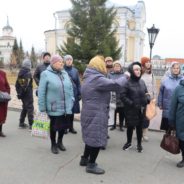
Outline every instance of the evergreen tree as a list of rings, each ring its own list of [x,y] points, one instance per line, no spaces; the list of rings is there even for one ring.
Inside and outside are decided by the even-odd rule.
[[[120,56],[121,51],[121,47],[118,47],[118,43],[116,40],[115,35],[116,31],[116,27],[113,27],[113,23],[116,15],[116,12],[113,7],[109,8],[106,8],[106,4],[107,0],[71,0],[73,6],[70,12],[71,18],[71,27],[69,27],[67,31],[68,35],[68,40],[59,50],[61,54],[70,54],[76,59],[86,63],[93,57],[98,54],[106,56],[110,56],[117,60]]]
[[[14,64],[16,64],[17,67],[21,66],[20,65],[18,57],[19,57],[19,47],[17,42],[17,38],[16,40],[15,38],[14,43],[12,50],[12,56]]]
[[[20,39],[19,49],[19,53],[18,57],[19,63],[19,68],[21,66],[24,59],[24,52],[22,44],[22,42]]]
[[[37,57],[35,53],[34,47],[32,47],[31,51],[30,58],[32,65],[33,68],[35,68],[37,64]]]

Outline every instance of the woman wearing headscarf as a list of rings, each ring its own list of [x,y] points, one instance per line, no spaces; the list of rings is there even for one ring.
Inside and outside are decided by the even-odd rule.
[[[169,114],[169,108],[171,101],[171,97],[173,93],[173,92],[178,85],[181,80],[183,77],[180,73],[181,71],[180,66],[178,62],[172,62],[171,65],[170,69],[170,73],[167,77],[166,75],[160,86],[158,98],[158,106],[162,111],[162,117],[160,129],[163,130],[165,130],[167,132],[169,128],[168,120]]]
[[[72,83],[67,73],[63,68],[64,68],[64,63],[62,57],[58,55],[53,55],[51,59],[50,65],[46,70],[41,73],[41,78],[39,84],[38,94],[38,98],[39,108],[40,112],[46,112],[48,115],[50,119],[50,129],[51,149],[52,153],[57,154],[58,154],[58,150],[59,148],[62,152],[63,151],[67,150],[63,144],[63,138],[65,130],[71,126],[70,116],[72,115],[72,111],[74,100],[73,90]],[[56,143],[56,134],[58,131],[58,138]]]
[[[149,102],[150,98],[150,96],[148,93],[147,88],[144,81],[141,78],[142,71],[141,64],[138,62],[133,62],[128,68],[128,70],[130,74],[130,78],[126,83],[121,93],[121,98],[124,104],[125,113],[125,117],[127,128],[127,141],[123,147],[123,150],[127,150],[132,147],[132,138],[134,127],[136,127],[137,141],[137,149],[138,153],[143,151],[142,142],[142,125],[145,118],[145,112],[146,106]]]
[[[99,153],[101,147],[105,147],[107,143],[108,125],[109,104],[110,102],[110,92],[119,90],[123,87],[126,80],[124,76],[116,80],[109,79],[106,77],[107,73],[104,57],[100,56],[96,56],[91,59],[84,73],[82,86],[81,90],[82,98],[81,123],[82,129],[82,134],[83,140],[85,144],[84,154],[81,158],[80,165],[82,166],[86,166],[86,172],[96,174],[104,174],[105,172],[103,169],[99,168],[96,162],[97,157]]]
[[[6,102],[0,102],[0,137],[5,137],[5,135],[2,131],[2,127],[6,120],[8,107],[8,103]],[[7,79],[6,74],[4,71],[0,70],[0,91],[9,93],[10,95],[10,87]]]

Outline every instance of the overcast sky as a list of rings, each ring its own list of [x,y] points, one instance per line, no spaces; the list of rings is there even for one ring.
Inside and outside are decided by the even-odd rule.
[[[53,12],[66,9],[71,8],[70,0],[31,0],[2,0],[0,8],[0,31],[6,24],[6,18],[8,15],[10,25],[14,30],[14,36],[16,36],[18,40],[22,39],[24,49],[29,51],[32,46],[34,46],[36,50],[44,51],[44,31],[54,29],[54,21]],[[171,57],[184,58],[184,30],[183,17],[182,15],[184,4],[182,0],[169,1],[155,0],[144,0],[146,8],[146,22],[145,29],[146,37],[144,51],[144,55],[149,56],[149,48],[148,37],[146,28],[150,28],[154,23],[156,27],[161,29],[156,40],[153,50],[153,55],[157,54],[164,58],[167,57]],[[112,3],[116,5],[135,5],[137,2],[137,0],[111,0]]]

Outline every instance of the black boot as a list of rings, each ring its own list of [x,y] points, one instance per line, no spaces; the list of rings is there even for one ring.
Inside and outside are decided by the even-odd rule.
[[[89,161],[88,159],[83,156],[81,156],[81,159],[79,164],[81,165],[79,166],[87,166],[87,165]]]
[[[28,125],[24,123],[19,123],[19,128],[20,128],[24,129],[28,127]]]
[[[58,152],[59,154],[58,149],[56,144],[52,144],[51,149],[51,150],[53,154],[58,154]]]
[[[104,174],[105,172],[106,171],[98,167],[96,163],[88,163],[86,168],[86,172],[88,173],[99,174]]]
[[[66,130],[65,128],[64,134],[67,134],[68,132],[67,128]]]
[[[32,131],[32,128],[33,120],[29,120],[29,131]]]
[[[117,128],[115,127],[117,126],[112,126],[110,129],[111,131]]]
[[[1,130],[0,135],[0,137],[6,137],[6,136]]]
[[[180,168],[184,167],[184,159],[183,157],[182,162],[181,160],[178,164],[177,162],[177,167]]]
[[[58,140],[57,147],[62,151],[66,151],[66,149],[62,142],[62,140]]]
[[[120,126],[120,131],[122,131],[123,133],[124,130],[122,126]]]
[[[77,132],[74,128],[70,128],[69,131],[69,132],[73,134],[77,134]]]

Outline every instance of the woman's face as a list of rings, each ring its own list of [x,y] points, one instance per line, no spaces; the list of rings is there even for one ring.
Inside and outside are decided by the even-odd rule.
[[[58,70],[58,71],[63,69],[64,65],[63,59],[57,62],[52,65],[54,69]]]
[[[134,65],[133,68],[134,75],[137,77],[140,77],[141,75],[141,67],[138,65]]]
[[[180,72],[180,68],[179,64],[174,64],[171,69],[171,73],[175,75],[178,75]]]
[[[146,68],[149,69],[151,68],[151,62],[146,62],[145,65]]]
[[[66,66],[72,66],[73,62],[73,60],[71,59],[67,59],[65,62]]]
[[[121,66],[119,64],[115,64],[113,69],[115,73],[116,72],[120,72],[121,70]]]

